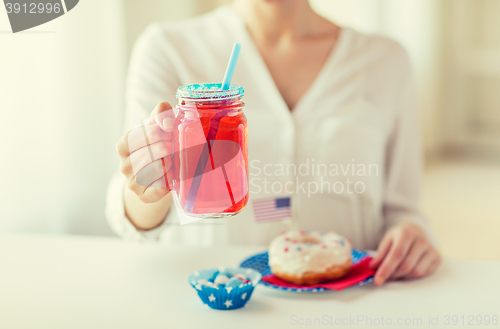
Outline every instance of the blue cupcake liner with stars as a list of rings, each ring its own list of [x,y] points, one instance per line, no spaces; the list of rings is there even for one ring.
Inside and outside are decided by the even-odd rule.
[[[195,288],[202,302],[211,308],[221,310],[229,310],[241,308],[247,303],[251,296],[255,287],[259,282],[262,276],[259,272],[249,268],[227,268],[221,267],[219,268],[212,268],[193,272],[188,279],[192,287]],[[242,274],[248,278],[251,282],[239,284],[239,286],[233,287],[220,286],[216,288],[198,284],[198,280],[203,279],[208,280],[213,279],[219,274],[224,274],[231,277],[237,274]]]
[[[254,255],[244,260],[240,265],[240,267],[245,268],[249,268],[253,269],[258,272],[263,276],[270,275],[272,274],[270,267],[268,264],[268,253],[266,250],[265,252]],[[260,284],[272,288],[280,290],[296,292],[317,292],[331,290],[326,288],[308,288],[306,285],[302,288],[297,288],[281,286],[270,283],[261,280]],[[365,258],[370,256],[367,252],[363,250],[353,249],[351,257],[352,257],[352,264],[354,265],[358,263]],[[373,281],[373,276],[366,279],[352,286],[359,286]]]

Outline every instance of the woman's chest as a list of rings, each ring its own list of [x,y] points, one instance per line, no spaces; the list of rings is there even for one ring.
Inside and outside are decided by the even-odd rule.
[[[343,102],[312,105],[310,115],[304,114],[299,118],[295,118],[295,140],[296,160],[300,162],[309,159],[328,165],[335,164],[343,164],[360,163],[368,165],[374,163],[380,164],[384,163],[387,142],[391,132],[394,118],[374,104],[361,97],[356,97]]]
[[[271,77],[275,84],[278,91],[289,109],[293,110],[297,104],[306,94],[313,85],[322,71],[328,61],[333,49],[335,39],[312,43],[303,46],[299,45],[285,49],[270,49],[260,48],[259,50]]]

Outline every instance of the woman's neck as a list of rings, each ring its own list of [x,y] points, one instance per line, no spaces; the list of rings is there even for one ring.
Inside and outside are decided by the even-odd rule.
[[[248,29],[254,39],[259,43],[270,43],[275,44],[285,40],[289,42],[295,40],[319,36],[331,32],[332,24],[314,12],[310,6],[308,0],[236,0],[233,5],[235,9],[245,22]]]

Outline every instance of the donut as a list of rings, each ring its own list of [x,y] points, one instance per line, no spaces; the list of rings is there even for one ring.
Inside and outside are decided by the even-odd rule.
[[[350,240],[339,235],[334,232],[310,231],[294,231],[284,232],[272,240],[269,250],[269,265],[273,274],[284,281],[298,285],[313,285],[328,282],[345,276],[351,268],[351,254],[352,248]]]

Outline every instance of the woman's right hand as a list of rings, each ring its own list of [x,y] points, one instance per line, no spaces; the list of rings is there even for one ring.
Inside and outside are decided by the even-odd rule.
[[[120,170],[125,176],[127,180],[127,187],[137,196],[139,200],[146,204],[158,202],[162,199],[169,193],[172,174],[171,168],[172,164],[173,146],[172,140],[173,116],[172,106],[166,102],[159,103],[151,114],[150,118],[142,125],[126,133],[117,143],[116,148],[121,160]]]

